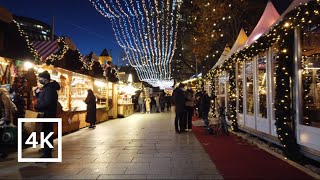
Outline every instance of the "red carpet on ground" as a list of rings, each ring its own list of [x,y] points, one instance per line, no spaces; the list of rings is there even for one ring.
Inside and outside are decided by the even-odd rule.
[[[193,132],[197,138],[204,147],[207,152],[219,171],[221,172],[224,179],[295,179],[313,179],[312,177],[302,171],[282,160],[259,148],[255,145],[249,144],[241,138],[231,133],[230,136],[223,135],[219,135],[215,136],[213,135],[205,134],[203,127],[197,127],[193,126]]]

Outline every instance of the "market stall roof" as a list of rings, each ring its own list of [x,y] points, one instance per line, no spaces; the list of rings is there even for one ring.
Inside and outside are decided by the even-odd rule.
[[[216,63],[213,67],[212,69],[214,69],[225,61],[227,56],[230,51],[230,49],[227,45],[224,49],[224,50],[220,57]]]
[[[32,42],[32,45],[35,49],[40,57],[42,62],[45,62],[47,57],[48,58],[51,55],[55,53],[59,50],[59,46],[57,41],[56,40],[54,41],[36,41]]]
[[[280,18],[278,18],[278,20],[274,23],[273,24],[270,28],[276,25],[281,21],[282,21],[283,17],[289,12],[296,8],[297,7],[310,1],[312,0],[293,0],[292,2],[286,10],[281,14]]]
[[[259,21],[254,29],[241,49],[243,49],[245,46],[249,46],[250,45],[266,32],[267,32],[274,23],[275,22],[279,19],[280,16],[278,12],[275,8],[271,1],[268,1],[267,5]]]
[[[248,38],[244,30],[243,29],[242,27],[241,29],[236,40],[231,49],[231,51],[229,47],[225,47],[224,51],[221,55],[219,59],[215,65],[214,65],[212,69],[214,69],[220,65],[227,59],[242,46],[243,46],[243,45],[247,39]]]
[[[101,56],[109,56],[109,54],[107,50],[108,49],[104,49],[100,55]]]
[[[231,58],[231,55],[238,51],[244,44],[248,39],[248,37],[243,29],[241,27],[241,29],[237,38],[230,51],[227,57],[226,58],[227,60],[230,56]]]

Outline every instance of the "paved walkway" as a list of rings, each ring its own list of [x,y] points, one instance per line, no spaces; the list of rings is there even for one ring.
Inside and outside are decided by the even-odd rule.
[[[166,113],[146,114],[135,114],[127,118],[111,120],[97,125],[97,129],[83,129],[63,137],[63,163],[17,163],[17,154],[11,154],[6,162],[0,162],[0,179],[18,178],[45,179],[141,179],[223,179],[210,158],[192,132],[188,132],[180,134],[175,133],[173,122],[174,118],[174,113]],[[41,155],[35,150],[30,148],[23,151],[31,156],[37,156]]]

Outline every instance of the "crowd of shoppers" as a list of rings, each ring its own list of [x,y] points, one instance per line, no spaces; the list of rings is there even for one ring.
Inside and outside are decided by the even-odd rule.
[[[172,97],[170,94],[166,94],[163,92],[158,92],[155,94],[146,94],[143,92],[141,92],[139,96],[137,101],[138,103],[138,111],[140,111],[142,113],[150,114],[151,112],[154,113],[158,113],[166,111],[164,110],[171,111]]]

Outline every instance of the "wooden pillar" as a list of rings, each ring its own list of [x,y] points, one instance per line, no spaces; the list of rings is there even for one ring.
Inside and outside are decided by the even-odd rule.
[[[68,86],[67,91],[67,102],[69,113],[72,109],[71,108],[71,88],[72,76],[71,72],[67,72],[67,88]]]
[[[118,86],[118,84],[117,86],[114,82],[112,85],[112,91],[113,89],[112,96],[113,101],[112,116],[113,118],[117,118],[117,117],[118,111],[117,113],[118,106],[117,108],[118,104],[118,89],[117,91]]]

